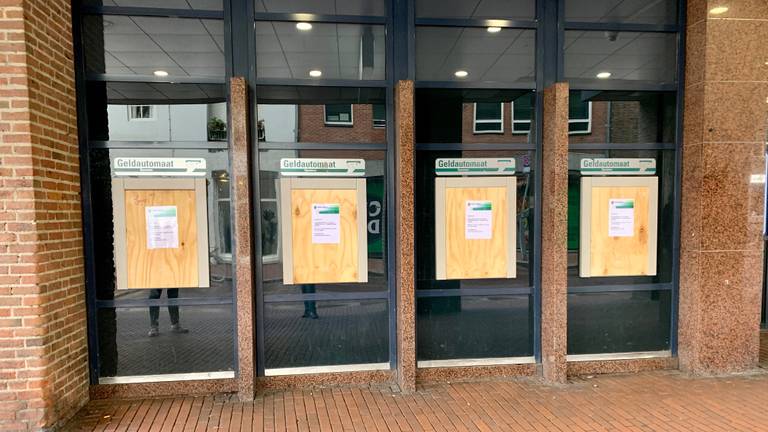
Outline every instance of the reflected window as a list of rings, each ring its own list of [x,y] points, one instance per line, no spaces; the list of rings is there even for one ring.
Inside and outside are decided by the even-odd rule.
[[[373,104],[373,124],[374,128],[386,128],[386,110],[384,104]]]
[[[328,105],[325,105],[325,125],[334,125],[349,126],[353,125],[353,109],[351,104],[332,104]]]
[[[227,171],[213,171],[212,176],[216,184],[215,191],[216,212],[215,215],[217,219],[216,224],[218,227],[218,241],[214,253],[224,260],[231,260],[232,246],[231,242],[230,193],[230,179]]]
[[[143,120],[154,120],[154,111],[153,106],[149,105],[129,105],[128,108],[128,121]]]
[[[533,93],[522,96],[511,103],[512,107],[511,111],[512,115],[512,134],[527,134],[531,129],[531,121],[533,117]]]
[[[592,117],[592,102],[584,101],[572,96],[569,100],[569,134],[587,134],[591,133]]]
[[[503,117],[504,103],[474,103],[474,133],[503,133]]]

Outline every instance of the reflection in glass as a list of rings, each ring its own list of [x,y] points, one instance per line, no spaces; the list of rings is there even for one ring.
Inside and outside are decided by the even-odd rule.
[[[635,292],[616,292],[577,294],[568,294],[568,333],[567,338],[568,354],[620,353],[670,350],[671,304],[671,291],[637,291]]]
[[[528,296],[503,296],[473,297],[449,297],[419,298],[417,302],[417,360],[430,360],[467,359],[503,357],[520,357],[533,355],[532,312]]]
[[[565,21],[588,22],[599,22],[614,23],[618,22],[629,23],[656,24],[675,24],[677,17],[677,0],[650,1],[646,0],[565,0]]]
[[[568,212],[568,285],[572,287],[595,285],[618,285],[660,283],[672,282],[672,245],[674,244],[673,223],[674,210],[673,206],[675,167],[673,150],[605,150],[601,151],[569,151]],[[590,277],[592,278],[579,278],[580,216],[580,190],[581,174],[579,169],[582,158],[635,158],[654,159],[659,180],[658,226],[657,276]]]
[[[384,25],[338,24],[313,23],[311,30],[299,30],[294,22],[279,22],[257,21],[255,25],[256,35],[257,75],[261,78],[286,78],[309,79],[316,75],[310,75],[309,71],[319,71],[323,79],[376,80],[383,80],[385,76],[385,38]]]
[[[184,306],[175,308],[172,312],[166,313],[166,307],[147,308],[103,308],[98,311],[98,317],[100,361],[100,376],[105,377],[205,372],[234,371],[234,335],[232,305],[210,305],[206,306]],[[157,316],[157,334],[151,337],[148,331],[153,328],[152,320]],[[174,331],[173,324],[175,318],[188,332]]]
[[[564,73],[574,89],[583,84],[590,83],[642,82],[660,84],[673,84],[676,79],[677,34],[671,33],[648,33],[597,31],[565,31]],[[602,73],[610,73],[609,78],[601,79],[597,76]]]
[[[308,13],[330,15],[351,15],[374,16],[383,16],[387,15],[387,0],[346,0],[342,1],[324,0],[254,0],[255,10],[258,13]]]
[[[532,87],[535,80],[534,52],[535,48],[535,30],[504,29],[496,33],[490,33],[484,28],[430,27],[419,26],[416,30],[416,80],[435,81],[492,81],[514,83]],[[469,73],[464,77],[457,77],[456,72],[461,70]]]
[[[350,301],[330,301],[279,303],[265,303],[264,321],[266,369],[296,367],[375,363],[388,362],[388,320],[386,300],[352,300]]]
[[[535,0],[479,0],[475,1],[455,0],[416,0],[416,16],[420,18],[463,18],[486,19],[507,19],[532,20],[535,16]]]
[[[108,6],[154,8],[161,8],[187,10],[216,10],[220,11],[223,9],[222,0],[163,0],[161,3],[156,0],[83,0],[83,5],[94,6]]]
[[[222,20],[107,15],[103,16],[87,15],[83,18],[84,47],[87,73],[100,74],[176,77],[224,78],[225,72],[224,47],[224,28]]]

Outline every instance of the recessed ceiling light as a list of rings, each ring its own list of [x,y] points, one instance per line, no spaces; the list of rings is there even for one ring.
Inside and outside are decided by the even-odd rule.
[[[492,33],[497,33],[501,31],[501,27],[496,27],[492,26],[487,28],[487,32]]]
[[[162,70],[157,70],[153,72],[154,75],[158,77],[166,77],[170,74],[166,71]]]
[[[725,6],[720,6],[710,9],[709,13],[715,15],[723,14],[729,10],[729,8]]]
[[[307,22],[299,22],[296,24],[296,28],[299,30],[303,31],[307,31],[312,29],[312,24]]]
[[[610,77],[611,76],[611,72],[601,72],[597,73],[596,77],[600,79],[606,79]]]
[[[103,27],[106,28],[112,27],[114,24],[114,22],[109,20],[104,19],[103,22]]]
[[[322,71],[318,70],[310,70],[309,73],[310,76],[313,77],[318,77],[322,76]]]
[[[457,70],[454,74],[455,76],[459,78],[463,78],[468,76],[468,72],[464,70]]]

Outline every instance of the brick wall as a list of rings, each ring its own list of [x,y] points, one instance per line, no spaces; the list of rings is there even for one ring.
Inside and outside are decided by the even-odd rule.
[[[35,430],[54,427],[73,414],[88,398],[88,374],[79,173],[70,5],[68,0],[0,0],[0,431]]]
[[[373,128],[373,107],[369,104],[353,104],[353,126],[331,126],[325,125],[324,110],[324,105],[301,105],[299,111],[299,134],[298,138],[300,142],[335,143],[386,143],[386,128]]]

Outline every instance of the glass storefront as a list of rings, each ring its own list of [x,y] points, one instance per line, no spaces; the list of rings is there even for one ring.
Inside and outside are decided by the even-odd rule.
[[[338,371],[393,369],[397,363],[395,261],[395,137],[399,127],[393,118],[397,80],[414,81],[416,356],[419,367],[540,362],[541,235],[543,90],[554,82],[569,82],[568,243],[568,354],[574,362],[582,356],[655,352],[674,356],[676,347],[680,165],[680,14],[678,2],[521,0],[507,1],[355,0],[347,1],[207,0],[171,1],[83,0],[79,6],[79,113],[83,119],[84,213],[88,258],[89,337],[93,383],[115,383],[167,375],[177,379],[232,378],[237,376],[237,309],[234,292],[237,237],[231,185],[230,118],[247,116],[251,133],[254,282],[254,353],[257,376]],[[584,273],[584,180],[601,177],[581,169],[583,160],[653,160],[657,195],[652,198],[653,264],[649,271],[615,275]],[[329,191],[323,184],[357,184],[354,219],[360,247],[338,259],[356,256],[359,272],[344,280],[341,269],[308,260],[331,276],[317,279],[296,277],[297,253],[325,240],[296,243],[297,194],[287,184],[310,184],[316,177],[286,172],[283,160],[364,164],[360,173],[328,175],[312,191]],[[452,275],[445,268],[478,258],[452,256],[449,221],[460,221],[465,230],[464,240],[488,240],[484,230],[503,224],[504,244],[487,243],[504,259],[503,271]],[[491,204],[490,198],[476,198],[503,183],[502,212],[486,219],[466,210],[458,220],[445,215],[450,181],[478,184],[493,176],[497,186],[477,186],[460,200],[468,207]],[[185,232],[179,219],[151,219],[151,212],[185,205],[178,185],[195,183],[196,226]],[[502,175],[445,174],[436,168],[440,161],[491,161],[511,168]],[[152,191],[176,191],[173,203],[149,201],[130,220],[129,186],[150,182]],[[248,113],[230,113],[228,78],[246,77],[251,101]],[[125,285],[125,270],[167,273],[169,282]],[[124,163],[169,163],[167,170],[122,168]],[[124,241],[133,220],[147,245]],[[196,252],[177,256],[164,249],[183,249],[194,236]],[[175,270],[199,274],[192,285],[179,282]],[[333,199],[313,198],[312,204],[333,205]]]

